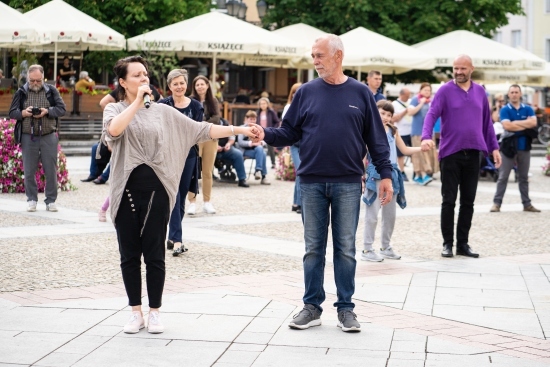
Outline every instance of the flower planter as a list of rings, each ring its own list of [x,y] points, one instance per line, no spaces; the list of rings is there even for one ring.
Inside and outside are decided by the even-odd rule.
[[[79,96],[80,102],[80,110],[81,114],[85,114],[98,113],[102,114],[102,110],[99,103],[105,95],[101,94],[92,95],[88,94],[83,94]]]
[[[0,96],[0,117],[8,117],[9,110],[13,98],[13,94],[9,94],[5,93],[1,95]]]
[[[64,102],[66,107],[66,111],[68,112],[72,111],[73,105],[72,92],[70,93],[60,93],[60,95]]]

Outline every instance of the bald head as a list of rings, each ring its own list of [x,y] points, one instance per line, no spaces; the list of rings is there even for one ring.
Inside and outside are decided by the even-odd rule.
[[[467,63],[471,66],[473,66],[473,63],[471,57],[465,54],[459,54],[454,60],[453,64],[458,61],[459,62],[463,62]]]
[[[399,93],[399,98],[401,101],[405,101],[405,102],[409,100],[411,92],[410,91],[408,88],[402,88]]]
[[[470,81],[471,75],[474,69],[472,59],[467,55],[461,54],[463,55],[458,55],[455,59],[453,63],[453,75],[456,83],[461,84],[465,84],[468,86]]]

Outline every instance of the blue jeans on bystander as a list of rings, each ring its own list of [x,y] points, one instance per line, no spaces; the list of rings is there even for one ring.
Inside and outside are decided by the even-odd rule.
[[[223,160],[231,162],[231,164],[235,169],[237,173],[238,180],[246,180],[246,173],[244,165],[243,153],[239,150],[232,146],[229,151],[224,151],[217,153],[217,158]]]
[[[355,305],[351,301],[355,288],[354,280],[356,267],[356,254],[355,241],[360,209],[361,183],[301,183],[302,215],[306,252],[303,259],[304,271],[305,293],[303,299],[304,304],[310,304],[322,311],[321,305],[325,299],[325,293],[323,288],[326,250],[329,224],[331,224],[332,230],[334,254],[333,258],[335,282],[337,289],[337,301],[334,305],[338,311],[347,310],[353,310]]]
[[[254,158],[256,162],[256,165],[255,170],[257,171],[261,171],[262,175],[263,176],[267,175],[266,156],[266,154],[263,147],[261,146],[257,146],[252,149],[245,149],[242,154],[246,157],[250,158]]]

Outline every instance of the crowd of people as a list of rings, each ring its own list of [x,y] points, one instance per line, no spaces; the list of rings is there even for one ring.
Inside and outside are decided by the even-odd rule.
[[[165,98],[157,94],[150,84],[149,66],[144,58],[135,56],[119,59],[114,67],[118,88],[102,100],[104,130],[100,141],[92,147],[89,176],[81,181],[103,184],[110,180],[110,191],[99,212],[99,221],[106,221],[108,208],[117,233],[122,277],[132,311],[123,332],[136,333],[146,326],[141,303],[141,257],[146,265],[146,281],[149,303],[147,328],[150,333],[162,333],[164,328],[160,315],[165,274],[166,249],[178,256],[188,251],[182,239],[182,217],[197,214],[196,197],[200,190],[203,197],[203,212],[216,214],[212,201],[213,168],[216,159],[224,161],[237,172],[238,187],[249,188],[243,160],[253,159],[254,179],[269,186],[267,156],[275,164],[275,147],[289,147],[297,171],[291,210],[301,214],[305,241],[303,309],[290,321],[289,327],[300,330],[320,325],[325,293],[323,286],[329,223],[332,228],[338,326],[345,332],[361,331],[352,300],[355,290],[356,238],[361,202],[366,203],[361,260],[379,262],[385,259],[397,260],[401,257],[390,241],[395,227],[397,205],[405,209],[405,156],[411,156],[415,183],[424,187],[433,181],[435,173],[440,173],[442,202],[440,219],[443,257],[458,255],[477,258],[469,242],[481,160],[488,157],[500,171],[491,212],[500,212],[510,172],[516,166],[524,212],[541,212],[531,204],[528,192],[528,176],[532,136],[530,132],[536,124],[534,110],[521,102],[521,87],[510,85],[507,104],[502,96],[497,96],[497,106],[492,110],[484,88],[471,80],[474,65],[468,55],[458,55],[453,64],[453,80],[445,84],[433,96],[431,85],[424,82],[417,91],[402,89],[397,100],[390,102],[380,91],[383,75],[378,71],[369,71],[365,83],[345,76],[342,66],[345,50],[339,36],[327,35],[316,40],[312,47],[313,62],[319,78],[292,86],[280,120],[267,97],[260,97],[257,110],[248,111],[241,126],[230,125],[222,118],[218,102],[206,77],[198,76],[191,81],[191,96],[186,96],[189,81],[186,69],[174,69],[166,76],[171,95]],[[22,147],[28,212],[36,211],[38,201],[35,174],[40,159],[44,166],[46,177],[46,210],[56,212],[57,119],[67,112],[56,88],[44,83],[44,69],[39,65],[30,65],[27,72],[27,82],[14,94],[9,116],[22,124]],[[381,211],[380,252],[375,251],[375,232]],[[79,82],[84,88],[94,82],[82,71]],[[499,144],[494,123],[497,117],[502,128]],[[455,208],[459,192],[460,208],[455,230]],[[64,70],[62,78],[73,76],[72,70]]]

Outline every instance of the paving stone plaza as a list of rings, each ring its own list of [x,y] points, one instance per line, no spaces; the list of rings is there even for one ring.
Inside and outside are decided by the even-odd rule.
[[[214,366],[218,367],[303,366],[434,367],[493,366],[530,367],[550,365],[550,208],[550,178],[541,175],[542,158],[531,158],[530,197],[541,213],[523,213],[517,185],[511,177],[500,213],[489,213],[496,183],[483,178],[479,184],[469,244],[481,258],[441,258],[439,219],[441,197],[439,179],[424,187],[406,184],[408,208],[399,210],[392,245],[403,259],[373,263],[358,260],[354,301],[363,332],[348,335],[336,327],[335,290],[330,239],[325,278],[326,298],[321,326],[302,331],[289,329],[288,323],[302,307],[303,284],[302,259],[304,248],[301,217],[291,211],[293,182],[277,181],[270,171],[271,186],[265,186],[251,178],[249,189],[226,183],[214,183],[212,202],[218,214],[202,214],[201,195],[197,203],[197,215],[183,218],[183,237],[190,251],[176,258],[166,252],[167,277],[161,312],[166,331],[162,334],[149,334],[145,329],[133,336],[122,332],[129,310],[120,272],[118,247],[113,224],[99,222],[97,212],[107,195],[109,186],[79,182],[88,175],[89,157],[68,157],[68,168],[77,191],[59,193],[57,213],[46,212],[41,193],[37,212],[27,213],[24,193],[0,195],[0,338],[0,366]],[[358,251],[362,250],[363,208],[357,238]],[[148,304],[145,289],[143,305]]]

